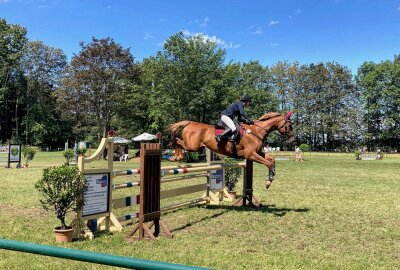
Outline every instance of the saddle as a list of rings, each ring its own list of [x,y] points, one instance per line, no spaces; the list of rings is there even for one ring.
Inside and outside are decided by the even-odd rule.
[[[234,133],[228,137],[227,141],[240,141],[245,131],[245,130],[239,123],[235,122],[236,129]],[[228,128],[225,123],[224,123],[220,120],[214,125],[215,129],[215,135],[220,135]]]

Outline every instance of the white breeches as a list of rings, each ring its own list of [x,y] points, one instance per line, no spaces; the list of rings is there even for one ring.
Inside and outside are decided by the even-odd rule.
[[[235,132],[236,131],[236,127],[233,121],[230,117],[225,115],[221,115],[221,119],[223,123],[224,123],[230,128],[232,132]]]

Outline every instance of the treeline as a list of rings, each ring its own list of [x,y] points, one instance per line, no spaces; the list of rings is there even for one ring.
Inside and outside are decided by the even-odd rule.
[[[207,123],[216,123],[222,110],[245,93],[251,95],[254,101],[248,111],[250,116],[255,119],[268,111],[293,111],[296,128],[296,144],[307,143],[315,150],[350,150],[363,144],[372,149],[376,147],[398,149],[400,141],[400,57],[380,63],[365,62],[359,69],[355,79],[347,67],[334,62],[302,65],[298,63],[279,62],[270,67],[263,66],[257,60],[245,63],[227,62],[225,58],[225,50],[201,35],[188,37],[180,32],[167,39],[160,51],[140,62],[135,61],[132,53],[111,38],[98,39],[93,38],[89,44],[81,43],[81,50],[68,61],[66,56],[61,49],[51,47],[40,41],[28,41],[26,28],[8,23],[0,18],[0,140],[4,142],[10,140],[26,144],[55,147],[64,145],[65,141],[87,140],[96,142],[110,129],[117,131],[118,135],[130,138],[143,132],[163,132],[168,124],[185,119]],[[269,143],[279,144],[278,136],[274,135],[269,138]]]

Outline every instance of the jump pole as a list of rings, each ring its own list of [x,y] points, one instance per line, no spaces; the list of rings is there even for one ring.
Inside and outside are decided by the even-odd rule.
[[[194,270],[209,269],[207,268],[194,267],[170,263],[153,261],[141,259],[108,254],[64,248],[38,244],[15,241],[11,240],[0,239],[0,249],[10,250],[15,251],[36,254],[73,260],[100,264],[130,269],[159,270]]]

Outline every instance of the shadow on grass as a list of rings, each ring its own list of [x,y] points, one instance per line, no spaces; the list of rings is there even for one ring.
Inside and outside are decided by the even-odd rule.
[[[285,216],[286,214],[290,212],[303,213],[310,211],[310,208],[292,208],[282,207],[284,208],[277,207],[274,204],[270,205],[264,205],[264,204],[259,207],[252,207],[248,206],[240,207],[227,205],[211,206],[206,207],[209,209],[225,209],[230,211],[245,212],[251,211],[260,212],[271,214],[272,214],[279,217]]]
[[[289,208],[285,207],[281,208],[277,207],[274,204],[270,205],[261,205],[259,208],[246,206],[245,207],[241,207],[226,205],[214,205],[206,206],[207,209],[214,210],[224,210],[221,212],[217,213],[210,216],[204,217],[196,221],[191,222],[177,228],[171,230],[171,232],[174,232],[182,230],[207,220],[215,218],[224,214],[232,211],[243,212],[247,212],[251,211],[272,214],[278,217],[282,217],[286,215],[286,214],[290,212],[301,213],[305,213],[310,211],[310,208]],[[192,206],[200,208],[205,206]],[[169,213],[175,212],[180,210],[175,210]]]
[[[210,216],[204,217],[196,221],[188,223],[184,225],[177,228],[172,229],[171,232],[175,232],[178,231],[183,230],[196,224],[200,223],[209,219],[212,219],[222,215],[227,212],[229,211],[227,209],[226,211],[220,212]]]

